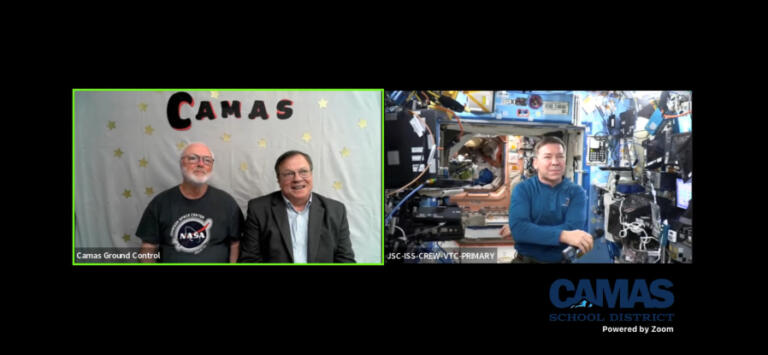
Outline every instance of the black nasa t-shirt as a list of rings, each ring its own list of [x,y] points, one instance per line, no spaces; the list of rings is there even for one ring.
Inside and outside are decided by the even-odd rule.
[[[178,185],[157,195],[149,204],[144,212],[136,233],[144,242],[160,245],[160,256],[162,262],[192,263],[211,262],[229,263],[230,243],[234,240],[239,240],[243,217],[242,211],[232,197],[227,193],[209,185],[204,196],[192,201],[182,195]]]

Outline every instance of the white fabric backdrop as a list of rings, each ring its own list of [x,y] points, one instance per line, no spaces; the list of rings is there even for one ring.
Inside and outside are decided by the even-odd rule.
[[[377,91],[204,91],[180,90],[193,96],[194,106],[181,104],[181,118],[191,118],[191,127],[183,132],[173,129],[168,121],[167,110],[169,98],[178,91],[79,91],[75,92],[75,173],[76,247],[139,247],[140,239],[134,234],[145,207],[157,194],[180,183],[179,156],[185,146],[196,141],[206,143],[216,156],[210,184],[231,194],[246,214],[247,200],[279,190],[273,167],[277,157],[285,151],[296,149],[307,153],[314,159],[314,191],[344,203],[347,209],[352,243],[357,263],[380,263],[381,254],[381,92]],[[241,118],[222,118],[221,101],[241,102]],[[283,99],[292,100],[293,115],[286,120],[277,119],[277,102]],[[269,115],[268,119],[248,119],[255,100],[263,101]],[[195,120],[202,101],[209,101],[217,119]]]

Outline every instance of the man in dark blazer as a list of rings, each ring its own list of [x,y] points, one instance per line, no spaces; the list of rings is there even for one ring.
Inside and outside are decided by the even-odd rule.
[[[280,156],[275,165],[275,170],[280,187],[279,191],[249,201],[246,221],[240,247],[240,262],[295,263],[334,263],[355,262],[349,234],[349,230],[345,207],[342,203],[312,192],[312,161],[308,154],[297,151],[289,151]]]

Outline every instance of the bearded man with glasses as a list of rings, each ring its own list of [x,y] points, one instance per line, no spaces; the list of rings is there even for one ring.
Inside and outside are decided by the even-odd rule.
[[[241,248],[240,262],[295,263],[332,263],[355,262],[349,234],[349,229],[345,206],[340,202],[312,192],[313,181],[311,156],[299,151],[288,151],[279,157],[275,165],[275,171],[280,190],[249,201]]]
[[[206,145],[201,143],[192,143],[183,150],[180,159],[182,183],[159,194],[151,201],[145,210],[135,234],[143,240],[140,254],[150,255],[160,251],[160,261],[180,263],[232,263],[237,262],[239,254],[239,241],[244,217],[240,208],[231,194],[207,184],[213,172],[214,155]],[[151,259],[142,259],[146,262],[155,261]]]

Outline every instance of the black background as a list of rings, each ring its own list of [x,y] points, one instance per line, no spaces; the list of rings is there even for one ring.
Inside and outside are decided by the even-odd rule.
[[[306,324],[376,328],[383,341],[396,342],[426,334],[437,334],[450,339],[453,334],[468,337],[504,336],[513,341],[524,341],[523,334],[538,334],[600,336],[599,324],[549,323],[548,313],[558,311],[549,303],[549,287],[555,279],[607,278],[648,279],[665,278],[673,281],[674,306],[664,312],[676,313],[673,336],[696,336],[721,312],[699,307],[713,302],[725,289],[722,277],[716,277],[714,264],[721,260],[718,243],[723,235],[712,216],[717,207],[717,190],[704,188],[715,185],[718,177],[709,171],[706,159],[718,147],[704,143],[714,136],[716,117],[709,113],[718,100],[717,88],[704,85],[701,74],[684,66],[668,66],[655,59],[614,67],[598,63],[565,64],[541,59],[488,61],[482,71],[473,71],[456,59],[436,68],[433,62],[419,62],[416,66],[408,53],[394,50],[366,55],[327,59],[317,55],[309,59],[307,53],[326,52],[323,48],[310,47],[271,58],[229,55],[225,60],[191,60],[163,52],[119,57],[100,56],[70,59],[62,70],[66,79],[56,92],[56,133],[51,134],[65,145],[71,136],[72,88],[347,88],[428,89],[649,90],[693,90],[694,120],[695,219],[696,239],[694,264],[684,265],[448,265],[326,266],[238,266],[230,267],[176,266],[71,266],[71,234],[62,232],[54,286],[69,304],[71,320],[90,319],[100,314],[125,312],[147,318],[130,318],[140,324],[145,320],[154,325],[169,323],[226,324],[231,321],[280,327]],[[71,225],[71,180],[61,188],[62,226]],[[60,169],[69,177],[71,160],[62,161]],[[204,312],[188,312],[190,303],[202,304]],[[283,57],[302,58],[294,62],[280,63]]]

